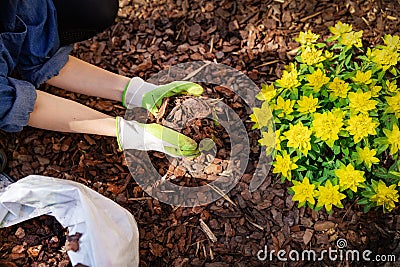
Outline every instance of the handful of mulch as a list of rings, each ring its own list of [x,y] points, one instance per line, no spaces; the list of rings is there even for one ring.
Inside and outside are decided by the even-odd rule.
[[[175,130],[195,140],[199,145],[201,155],[195,158],[174,158],[169,161],[163,153],[151,152],[150,155],[153,160],[153,164],[162,176],[166,175],[166,179],[178,185],[185,186],[200,186],[216,180],[226,169],[229,163],[230,147],[229,135],[226,130],[221,124],[221,120],[224,120],[225,115],[219,104],[222,100],[200,97],[198,98],[192,97],[181,96],[177,97],[165,98],[157,117],[153,121]]]

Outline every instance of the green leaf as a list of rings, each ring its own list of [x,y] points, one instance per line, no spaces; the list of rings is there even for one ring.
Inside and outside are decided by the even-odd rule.
[[[342,151],[345,157],[349,157],[349,151],[348,147],[344,147],[343,149],[342,147]]]
[[[300,73],[305,73],[307,71],[308,67],[306,64],[300,64],[300,68],[299,69]]]
[[[324,206],[317,207],[319,206],[315,206],[314,210],[317,211],[321,210],[323,207]]]
[[[388,177],[391,179],[393,179],[398,180],[400,177],[400,172],[393,171],[389,171],[388,173]]]
[[[395,77],[397,74],[397,69],[392,67],[392,68],[389,69],[389,72],[393,74]]]
[[[320,146],[314,143],[311,145],[311,149],[314,151],[316,152],[314,153],[319,153],[317,154],[321,153],[321,151],[319,147]]]
[[[338,49],[342,50],[343,49],[343,45],[342,45],[338,43],[334,44],[332,47],[332,51],[334,49]]]
[[[314,150],[313,152],[312,150],[308,152],[308,155],[311,159],[316,160],[316,156],[314,152]]]
[[[295,170],[299,172],[301,171],[305,171],[308,169],[306,167],[299,165],[298,164],[298,168]]]
[[[378,117],[379,115],[377,111],[371,110],[373,111],[370,111],[369,115],[373,117]]]
[[[363,55],[359,56],[357,58],[362,60],[363,61],[369,61],[368,57]]]
[[[383,78],[385,74],[385,71],[382,70],[378,75],[378,82],[380,82]]]
[[[394,172],[397,170],[398,171],[400,167],[400,161],[395,161],[389,168],[389,172],[393,171]]]
[[[377,155],[379,155],[383,153],[385,151],[386,151],[389,146],[389,144],[385,144],[378,147]]]
[[[300,208],[302,207],[307,203],[303,202],[299,202],[297,207]]]
[[[353,191],[349,189],[345,191],[347,192],[346,193],[350,200],[352,200],[354,197]]]
[[[370,203],[369,199],[367,198],[361,198],[358,202],[357,200],[357,204],[364,205]]]
[[[339,55],[339,60],[341,61],[345,59],[346,58],[346,54],[345,51],[342,51]]]
[[[331,42],[337,39],[337,36],[333,36],[329,37],[326,41],[327,42]]]
[[[375,205],[371,203],[369,203],[369,204],[364,206],[364,210],[363,208],[364,213],[366,213]]]
[[[295,100],[299,99],[299,89],[295,88],[293,88],[291,92],[290,99]]]
[[[320,177],[317,181],[321,184],[323,184],[328,178],[328,176],[327,178],[325,174],[324,176]]]
[[[377,172],[373,172],[373,175],[379,178],[385,179],[389,179],[387,178],[389,177],[387,173]]]
[[[335,155],[338,155],[340,152],[340,147],[335,145],[333,147],[333,151]]]
[[[350,68],[349,64],[352,57],[352,54],[351,54],[348,56],[347,57],[345,61],[345,65],[346,67]]]
[[[362,192],[361,195],[369,199],[376,194],[375,193],[375,192],[368,190],[366,190]]]
[[[287,189],[289,193],[289,194],[294,195],[295,192],[294,191],[291,187],[288,187]]]

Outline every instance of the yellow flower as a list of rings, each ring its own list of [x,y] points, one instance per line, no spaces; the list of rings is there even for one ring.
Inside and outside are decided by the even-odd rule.
[[[335,97],[347,98],[347,93],[350,89],[349,84],[337,77],[335,77],[333,81],[334,82],[329,83],[328,89],[329,88],[332,92]]]
[[[377,152],[375,149],[371,149],[368,147],[366,147],[363,149],[356,147],[357,153],[357,163],[361,163],[364,162],[364,165],[369,169],[371,168],[372,164],[376,164],[379,163],[379,159],[375,157],[375,156]]]
[[[288,72],[292,72],[293,71],[297,72],[296,66],[297,65],[292,62],[290,63],[289,64],[284,66],[284,70]]]
[[[282,76],[280,79],[276,80],[276,83],[283,88],[290,89],[300,86],[300,82],[298,79],[298,73],[296,69],[294,69],[290,71],[283,71]]]
[[[283,138],[281,135],[281,134],[280,130],[276,130],[275,133],[275,141],[276,147],[274,148],[278,151],[281,151],[281,141]]]
[[[325,58],[328,59],[332,58],[334,54],[333,52],[329,52],[328,50],[325,50],[324,55]]]
[[[393,130],[391,131],[387,129],[383,129],[383,131],[387,138],[387,142],[390,146],[390,153],[393,155],[399,151],[400,149],[400,133],[399,128],[397,124],[396,123],[393,127]]]
[[[393,184],[388,187],[381,179],[376,186],[373,186],[374,192],[375,190],[375,195],[371,196],[370,200],[376,203],[377,206],[383,206],[384,211],[392,211],[395,207],[395,203],[398,202],[398,196],[399,198],[398,192],[395,188],[396,186],[397,185]]]
[[[357,192],[357,188],[359,184],[365,182],[364,173],[363,171],[355,170],[353,166],[350,164],[346,165],[348,166],[343,166],[338,169],[334,170],[335,175],[339,178],[339,182],[340,188],[342,191],[348,189],[352,190],[353,192]]]
[[[381,92],[382,86],[377,86],[374,84],[372,85],[370,85],[369,88],[372,97],[378,97],[379,95],[380,90]]]
[[[316,192],[316,196],[318,200],[316,207],[320,207],[325,206],[325,208],[328,213],[331,212],[332,208],[333,205],[340,208],[343,208],[342,202],[340,201],[346,197],[345,195],[339,192],[339,185],[333,186],[330,180],[327,180],[325,186],[318,186],[318,191]]]
[[[384,43],[386,44],[388,48],[394,51],[400,50],[400,40],[399,36],[393,36],[389,34],[387,36],[386,34],[383,38]]]
[[[265,146],[266,148],[266,154],[269,155],[275,150],[280,151],[281,149],[281,144],[280,146],[281,140],[280,130],[278,130],[274,132],[272,131],[266,132],[262,132],[262,138],[257,142],[259,142],[261,146]]]
[[[359,70],[357,70],[356,75],[353,79],[354,81],[359,83],[362,84],[366,84],[366,85],[371,83],[372,82],[371,77],[372,75],[372,71],[370,70],[363,72]]]
[[[392,97],[385,97],[388,104],[389,105],[387,109],[386,108],[386,112],[391,113],[395,113],[396,118],[400,119],[400,92],[396,92],[398,93],[394,96]]]
[[[292,113],[293,111],[293,107],[295,103],[295,100],[292,100],[288,99],[285,101],[280,95],[277,100],[277,103],[273,107],[274,110],[282,110],[282,113],[278,114],[278,117],[283,117]]]
[[[312,73],[313,74],[306,75],[306,78],[310,85],[311,86],[313,87],[314,91],[315,92],[319,92],[321,87],[329,82],[329,78],[320,70],[322,69],[317,69],[317,70]]]
[[[331,112],[329,111],[321,114],[319,113],[314,114],[314,119],[312,125],[312,129],[317,137],[326,142],[328,146],[333,147],[334,141],[339,139],[338,135],[343,125],[343,113],[337,111]]]
[[[371,60],[380,66],[383,70],[388,70],[391,66],[395,66],[399,60],[399,54],[395,51],[392,50],[387,47],[385,47],[381,49],[376,48],[372,50],[370,54]]]
[[[329,29],[333,35],[338,36],[338,37],[345,33],[352,31],[352,25],[347,24],[340,21],[336,23],[334,27],[329,27]]]
[[[350,101],[349,107],[352,112],[354,111],[357,113],[359,112],[363,114],[368,114],[368,111],[375,109],[378,102],[375,100],[370,100],[371,96],[371,92],[367,92],[363,93],[360,89],[356,93],[352,92],[348,93],[348,97]]]
[[[348,125],[346,129],[350,134],[354,136],[354,142],[357,143],[363,138],[368,136],[369,135],[376,135],[376,128],[379,124],[378,122],[374,122],[371,117],[365,114],[361,114],[359,115],[352,115],[348,121]]]
[[[288,147],[292,147],[296,149],[299,149],[305,156],[311,148],[311,143],[310,143],[312,131],[306,126],[303,126],[302,122],[300,122],[295,125],[290,125],[290,129],[284,133],[284,135],[288,140],[287,145]]]
[[[291,171],[296,169],[298,166],[294,163],[296,162],[295,158],[292,162],[292,160],[285,150],[283,153],[283,156],[279,155],[277,155],[274,164],[273,162],[274,170],[273,168],[273,173],[281,173],[283,177],[288,178],[288,180],[291,180]]]
[[[260,108],[253,108],[253,114],[250,115],[250,117],[251,121],[255,122],[255,125],[252,127],[259,129],[263,127],[268,126],[271,124],[273,119],[271,111],[267,103],[265,101]]]
[[[307,48],[303,49],[300,57],[301,57],[302,62],[308,65],[314,65],[326,59],[324,58],[326,57],[322,56],[323,51],[321,50],[317,50],[316,48],[312,47],[305,47]]]
[[[385,83],[387,88],[387,91],[391,93],[393,93],[398,92],[397,81],[395,80],[391,82],[388,79]]]
[[[276,90],[273,84],[268,85],[266,84],[262,84],[262,87],[261,92],[256,95],[256,97],[258,100],[265,101],[269,101],[276,96]]]
[[[356,47],[362,47],[362,36],[363,32],[362,30],[357,32],[352,31],[347,33],[343,33],[341,36],[341,41],[340,39],[341,44],[342,44],[349,47],[354,45]]]
[[[295,201],[299,201],[299,206],[301,206],[308,202],[313,205],[315,204],[315,198],[314,200],[315,190],[315,185],[310,183],[309,179],[306,176],[301,183],[297,181],[293,181],[294,186],[290,187],[294,192],[294,194],[292,200]]]
[[[295,41],[299,42],[302,45],[308,45],[314,43],[318,40],[319,36],[319,35],[312,33],[311,30],[306,31],[308,32],[300,32],[298,38],[295,38]]]
[[[317,111],[315,110],[321,106],[318,106],[318,98],[313,98],[313,96],[311,95],[309,96],[302,96],[300,100],[297,101],[298,107],[298,111],[301,113],[313,113]]]

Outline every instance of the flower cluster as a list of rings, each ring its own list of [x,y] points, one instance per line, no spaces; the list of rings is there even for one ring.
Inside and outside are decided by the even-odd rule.
[[[260,108],[254,108],[250,119],[255,122],[254,127],[261,130],[262,137],[259,141],[260,145],[266,147],[266,154],[274,156],[273,173],[280,175],[283,182],[286,178],[294,184],[289,189],[294,201],[298,201],[300,206],[306,205],[316,210],[324,208],[331,213],[333,205],[342,209],[344,201],[355,201],[364,206],[365,212],[374,207],[382,207],[384,212],[392,210],[399,201],[400,173],[400,132],[399,128],[400,110],[400,91],[396,85],[400,72],[397,67],[400,60],[400,37],[387,35],[383,39],[383,44],[363,51],[362,31],[354,31],[352,25],[340,22],[329,29],[332,34],[327,40],[319,42],[320,36],[309,31],[300,33],[296,40],[300,45],[295,61],[286,66],[280,79],[269,85],[264,84],[260,93],[256,97],[263,102]]]

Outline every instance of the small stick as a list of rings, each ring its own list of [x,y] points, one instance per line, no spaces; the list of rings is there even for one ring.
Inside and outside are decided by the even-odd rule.
[[[235,203],[221,190],[217,187],[214,186],[210,184],[206,184],[210,187],[215,191],[222,197],[234,206],[237,206],[236,203]]]
[[[199,220],[200,222],[200,226],[203,231],[207,236],[213,243],[217,242],[217,239],[213,232],[211,230],[205,222],[201,219]]]
[[[279,62],[282,60],[272,60],[274,61],[270,61],[257,66],[254,68],[257,68],[265,66],[274,64]]]
[[[145,200],[152,199],[152,197],[139,197],[137,198],[128,198],[128,201],[141,201]]]
[[[210,245],[209,250],[211,260],[214,260],[214,255],[211,247]]]
[[[264,228],[261,226],[253,222],[246,217],[246,220],[255,227],[261,230],[262,231],[264,231]]]
[[[302,22],[304,22],[311,18],[312,18],[321,14],[322,12],[323,11],[318,11],[320,12],[317,12],[313,14],[308,16],[301,19],[299,20]]]
[[[212,63],[211,61],[207,61],[207,63],[196,70],[195,70],[187,75],[186,77],[181,80],[185,81],[190,79],[198,73],[204,68],[211,64]]]

